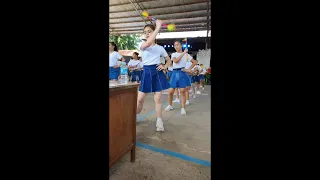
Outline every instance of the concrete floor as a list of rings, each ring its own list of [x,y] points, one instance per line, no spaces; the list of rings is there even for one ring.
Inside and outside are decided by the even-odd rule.
[[[174,110],[170,112],[163,111],[163,118],[165,131],[160,133],[156,131],[155,124],[156,116],[154,110],[153,95],[148,95],[145,101],[144,107],[141,113],[144,120],[137,122],[137,129],[136,138],[137,142],[178,153],[205,161],[211,161],[210,136],[211,138],[210,113],[211,99],[210,94],[211,86],[205,86],[205,89],[197,99],[190,98],[191,104],[186,106],[187,116],[180,116],[180,104],[173,104]],[[199,164],[168,155],[143,148],[137,146],[136,151],[136,159],[135,163],[130,163],[130,152],[126,155],[109,170],[111,180],[181,180],[204,180],[211,179],[211,167]],[[167,104],[167,95],[165,91],[162,100],[164,109]]]

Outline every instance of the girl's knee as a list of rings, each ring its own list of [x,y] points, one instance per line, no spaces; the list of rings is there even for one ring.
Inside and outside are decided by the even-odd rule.
[[[170,88],[168,92],[170,94],[174,94],[175,90],[172,88]]]
[[[144,99],[141,98],[137,100],[138,104],[143,104],[144,103]]]
[[[155,94],[154,97],[154,102],[157,103],[161,103],[161,97],[160,99],[161,95]]]
[[[144,100],[146,96],[143,94],[138,94],[138,99],[137,100],[138,104],[140,104],[144,103]]]

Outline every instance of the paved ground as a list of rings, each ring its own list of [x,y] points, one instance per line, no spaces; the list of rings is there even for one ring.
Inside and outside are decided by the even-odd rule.
[[[113,166],[109,171],[111,180],[163,180],[202,180],[211,179],[211,168],[209,164],[204,164],[201,160],[209,163],[211,154],[210,143],[210,119],[210,104],[211,99],[210,94],[210,86],[206,86],[205,89],[199,97],[195,99],[191,98],[191,104],[186,107],[187,112],[187,116],[180,116],[180,104],[174,104],[174,110],[170,112],[163,111],[163,116],[165,131],[161,133],[156,132],[155,123],[156,118],[154,110],[153,95],[148,95],[145,102],[144,108],[141,114],[144,120],[137,122],[137,143],[144,144],[155,147],[161,150],[157,151],[151,150],[137,145],[136,152],[136,159],[135,163],[130,163],[130,152]],[[167,94],[162,95],[163,109],[167,106]],[[164,153],[170,151],[169,155]],[[191,157],[189,160],[185,156]]]

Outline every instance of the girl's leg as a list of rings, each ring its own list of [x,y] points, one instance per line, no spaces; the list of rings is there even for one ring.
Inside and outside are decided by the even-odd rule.
[[[199,83],[197,82],[195,82],[196,88],[196,94],[201,94],[201,92],[199,90]]]
[[[195,93],[196,93],[195,88],[195,83],[192,83],[191,85],[192,95],[193,93],[193,98],[196,98]]]
[[[161,99],[160,101],[161,95],[163,93],[159,92],[156,92],[154,95],[155,108],[156,112],[157,118],[162,118],[162,106]]]
[[[179,96],[180,95],[178,89],[177,88],[175,89],[176,99],[180,99]]]
[[[195,82],[196,90],[197,92],[199,89],[199,83],[197,82]]]
[[[190,92],[189,93],[190,87],[186,87],[185,91],[186,101],[186,105],[189,105],[190,104],[189,100],[189,96]]]
[[[140,113],[142,110],[144,102],[144,100],[147,95],[148,94],[138,91],[137,106],[137,114],[141,114]]]
[[[179,103],[180,102],[179,93],[177,87],[174,92],[174,94],[176,95],[176,99],[172,102]]]
[[[180,93],[181,103],[181,115],[186,115],[185,105],[186,103],[186,95],[185,97],[186,92],[186,88],[180,88],[180,91],[181,95]]]
[[[163,123],[162,118],[162,106],[161,101],[160,97],[161,99],[161,94],[163,93],[159,92],[156,92],[155,94],[154,92],[154,96],[155,108],[157,117],[156,126],[157,131],[164,131]]]
[[[165,109],[165,111],[168,111],[173,110],[172,104],[173,100],[172,102],[173,99],[173,95],[175,90],[174,88],[170,88],[168,92],[168,105]]]
[[[180,91],[181,95],[180,93],[181,103],[181,107],[184,108],[185,108],[186,99],[185,92],[185,88],[180,88]]]

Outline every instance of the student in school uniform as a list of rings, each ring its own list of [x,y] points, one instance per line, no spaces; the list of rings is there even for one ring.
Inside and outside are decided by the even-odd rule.
[[[192,70],[194,74],[192,77],[193,78],[194,86],[193,88],[196,88],[194,89],[196,93],[195,93],[193,97],[195,98],[196,97],[195,94],[200,95],[201,93],[199,90],[200,77],[199,77],[201,69],[201,67],[199,65],[198,63],[196,66],[194,66]]]
[[[179,105],[180,101],[179,95],[180,93],[178,89],[179,88],[175,89],[174,94],[176,97],[174,101],[172,102],[174,103],[178,103]],[[172,75],[173,66],[172,62],[168,68],[168,72],[170,70],[171,71],[170,76]],[[170,58],[171,60],[171,55]]]
[[[191,59],[189,58],[187,58],[187,62],[185,68],[186,69],[192,69],[186,72],[188,76],[189,80],[189,81],[191,85],[190,87],[187,87],[186,96],[186,105],[188,105],[192,102],[189,101],[190,94],[191,96],[196,93],[192,91],[192,89],[194,85],[193,76],[194,72],[192,70],[197,63],[197,60],[193,59],[191,55]]]
[[[186,115],[185,104],[186,106],[186,92],[189,92],[186,87],[190,87],[191,84],[188,76],[186,72],[190,72],[192,68],[192,66],[187,69],[185,69],[185,68],[187,61],[187,57],[192,60],[192,58],[188,53],[187,55],[188,49],[183,50],[182,52],[182,44],[179,40],[174,42],[174,47],[176,51],[176,52],[172,54],[171,59],[173,63],[173,70],[172,75],[170,81],[170,88],[168,94],[168,104],[169,104],[165,109],[165,111],[169,111],[173,110],[172,104],[173,96],[175,89],[179,89],[180,91],[181,105],[181,115]],[[194,66],[196,63],[196,61],[194,61]]]
[[[114,42],[110,42],[109,45],[109,80],[117,81],[119,77],[120,73],[120,71],[121,61],[125,61],[125,60],[122,55],[118,52],[117,53],[118,49],[117,46]]]
[[[130,81],[133,82],[139,82],[141,79],[141,68],[143,67],[142,62],[138,59],[138,55],[140,55],[136,52],[134,52],[132,56],[132,59],[128,62],[128,66],[131,72],[131,74]]]
[[[143,30],[146,38],[146,42],[140,43],[137,48],[141,51],[142,57],[142,61],[144,70],[143,71],[140,85],[138,94],[137,107],[137,119],[140,119],[139,114],[142,110],[145,98],[148,93],[154,93],[154,98],[156,114],[157,118],[156,123],[156,131],[164,131],[164,128],[162,118],[162,104],[160,99],[163,90],[169,89],[169,83],[162,69],[167,69],[171,61],[167,53],[163,47],[155,43],[155,39],[161,28],[162,20],[156,20],[156,27],[151,24],[146,25]],[[160,56],[165,57],[167,62],[164,67],[160,61]]]
[[[174,101],[173,99],[173,103],[176,103],[180,104],[180,100],[179,95],[180,93],[178,88],[176,88],[174,92],[175,97],[176,97]],[[172,71],[173,71],[173,67],[171,66],[173,66],[172,62],[168,68],[168,73],[170,70],[170,77],[171,79]]]
[[[203,64],[200,64],[201,69],[199,77],[200,79],[200,87],[203,91],[204,89],[204,79],[206,78],[204,78],[206,74],[207,70]]]

